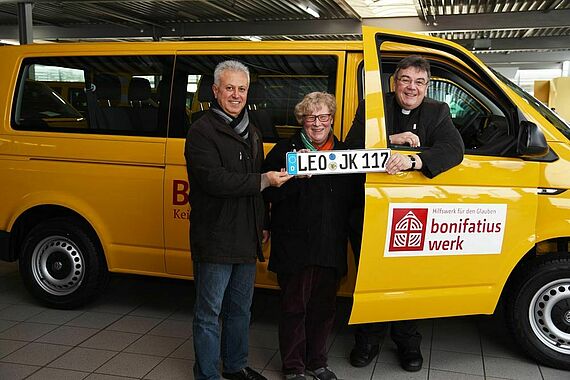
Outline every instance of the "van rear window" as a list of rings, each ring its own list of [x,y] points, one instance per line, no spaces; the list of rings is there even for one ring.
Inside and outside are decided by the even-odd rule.
[[[50,57],[25,59],[21,68],[12,114],[12,128],[19,130],[25,130],[122,135],[158,136],[166,136],[168,102],[161,102],[159,84],[163,80],[170,83],[173,61],[171,56],[88,56],[84,57]],[[168,91],[164,95],[168,100]]]

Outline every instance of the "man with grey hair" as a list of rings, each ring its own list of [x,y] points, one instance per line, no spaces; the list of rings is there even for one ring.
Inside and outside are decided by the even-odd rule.
[[[248,333],[257,259],[263,262],[262,245],[267,239],[262,233],[265,211],[261,191],[268,186],[280,186],[292,177],[285,172],[274,171],[260,174],[264,154],[261,135],[257,128],[251,124],[245,107],[249,85],[249,70],[242,63],[230,60],[219,63],[215,68],[213,90],[215,100],[208,111],[191,125],[186,139],[185,154],[190,187],[189,200],[191,208],[190,219],[190,243],[194,272],[196,297],[194,310],[193,331],[195,355],[194,376],[195,380],[208,380],[219,379],[219,360],[222,359],[222,377],[226,379],[243,380],[262,380],[266,378],[247,366],[248,348]],[[219,321],[220,316],[222,321],[221,341]]]

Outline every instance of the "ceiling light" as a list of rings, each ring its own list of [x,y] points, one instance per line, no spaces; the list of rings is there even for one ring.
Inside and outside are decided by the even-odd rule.
[[[320,18],[320,14],[315,10],[308,6],[302,9],[309,14],[315,17],[316,18]]]
[[[200,19],[197,16],[185,11],[181,10],[180,10],[178,11],[177,12],[177,16],[182,18],[186,18],[196,20]]]
[[[417,17],[418,15],[416,8],[416,0],[346,0],[350,4],[354,4],[353,7],[362,18],[383,17],[404,17],[408,16]]]
[[[1,41],[0,39],[0,44],[11,45],[19,45],[19,42],[15,40],[6,40],[2,39]]]

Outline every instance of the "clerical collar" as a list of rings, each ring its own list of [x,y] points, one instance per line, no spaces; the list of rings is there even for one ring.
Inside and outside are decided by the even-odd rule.
[[[402,114],[407,115],[409,115],[411,112],[411,110],[404,109],[402,108],[401,110]]]

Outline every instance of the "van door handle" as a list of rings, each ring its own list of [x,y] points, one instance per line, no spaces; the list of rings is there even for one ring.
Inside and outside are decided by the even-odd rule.
[[[537,194],[540,195],[557,195],[562,193],[566,191],[567,189],[546,188],[537,188]]]

